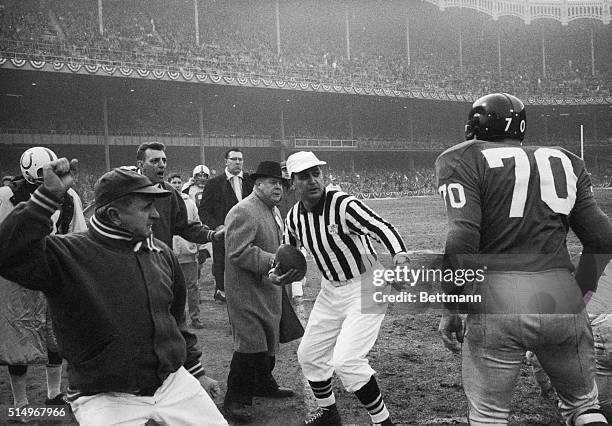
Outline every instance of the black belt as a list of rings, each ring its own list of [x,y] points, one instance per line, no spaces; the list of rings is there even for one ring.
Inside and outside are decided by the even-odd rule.
[[[152,397],[159,388],[159,386],[151,386],[153,387],[144,388],[132,391],[118,391],[121,392],[131,394],[135,396]],[[101,392],[81,392],[69,388],[67,396],[67,401],[72,402],[81,397],[87,396],[91,396],[96,395],[100,393],[107,393],[113,391]]]

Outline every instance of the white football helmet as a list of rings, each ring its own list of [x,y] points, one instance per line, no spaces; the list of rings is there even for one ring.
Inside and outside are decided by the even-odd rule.
[[[210,175],[210,172],[208,167],[204,165],[197,165],[193,170],[192,176],[194,183],[200,187],[203,187],[208,179]]]
[[[27,149],[22,155],[20,159],[20,166],[23,177],[31,184],[38,184],[43,182],[43,174],[42,167],[49,162],[57,160],[58,158],[56,154],[48,148],[38,146]]]

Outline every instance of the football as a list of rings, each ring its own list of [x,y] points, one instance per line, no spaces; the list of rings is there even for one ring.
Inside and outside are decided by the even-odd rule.
[[[276,261],[282,274],[286,273],[288,270],[293,269],[300,271],[300,276],[298,280],[300,280],[305,276],[307,269],[307,265],[305,257],[299,249],[289,244],[281,244],[277,250],[276,255]]]

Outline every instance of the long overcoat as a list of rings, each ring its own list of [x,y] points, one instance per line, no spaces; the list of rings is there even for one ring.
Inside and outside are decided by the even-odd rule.
[[[268,204],[254,192],[230,209],[225,221],[226,232],[225,241],[226,254],[225,271],[225,286],[228,310],[233,336],[235,351],[245,353],[267,352],[270,356],[275,354],[278,348],[280,319],[282,311],[282,287],[272,284],[268,278],[270,264],[281,241],[282,231],[274,215],[273,206]]]

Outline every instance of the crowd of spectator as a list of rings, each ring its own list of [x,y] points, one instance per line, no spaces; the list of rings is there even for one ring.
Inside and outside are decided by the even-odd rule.
[[[304,16],[293,15],[291,10],[281,11],[285,26],[281,36],[283,42],[279,54],[276,43],[273,2],[247,0],[243,2],[199,0],[199,45],[197,41],[192,0],[135,0],[103,2],[102,34],[95,0],[2,0],[0,12],[0,49],[14,55],[36,55],[49,58],[58,56],[118,65],[200,71],[232,76],[273,78],[291,81],[334,84],[367,88],[384,88],[425,92],[480,93],[503,90],[522,96],[589,96],[610,94],[612,78],[608,62],[600,61],[594,72],[580,45],[567,47],[574,59],[549,58],[545,73],[537,46],[530,51],[526,48],[519,53],[505,52],[506,65],[500,70],[490,54],[475,60],[470,56],[458,62],[458,55],[449,46],[456,36],[455,28],[430,28],[416,21],[413,36],[420,47],[410,61],[401,47],[376,48],[382,43],[375,39],[380,28],[371,30],[374,39],[362,41],[370,30],[353,15],[355,45],[350,59],[341,33],[343,22],[340,12],[330,5],[330,10],[316,10],[314,0],[304,1],[307,6],[291,5]],[[517,32],[510,39],[507,35],[503,41],[511,45],[524,43]],[[379,2],[375,11],[388,14],[392,7]],[[424,30],[438,32],[437,37],[424,38]],[[336,22],[326,22],[325,18],[336,13]],[[429,12],[434,18],[442,13],[434,9]],[[465,39],[467,56],[472,40]],[[605,49],[597,54],[606,58]],[[402,38],[401,28],[395,38]],[[488,38],[483,33],[478,40]],[[467,25],[457,20],[456,25]]]
[[[384,168],[372,168],[352,172],[337,170],[330,170],[327,177],[330,183],[340,185],[341,189],[348,193],[368,198],[375,197],[398,197],[410,195],[430,195],[435,193],[435,173],[433,168],[428,168],[404,170],[382,169]]]
[[[340,185],[341,190],[358,197],[367,199],[376,198],[399,198],[409,196],[436,195],[434,167],[413,169],[393,169],[377,167],[352,171],[333,167],[329,167],[326,171],[326,184]],[[79,171],[74,188],[83,200],[84,207],[90,205],[94,199],[94,183],[105,171],[89,168]],[[612,175],[607,171],[600,174],[591,174],[593,185],[598,188],[612,188]],[[191,171],[189,167],[181,168],[174,168],[168,171],[168,176],[177,173],[182,176],[189,176]],[[0,176],[19,174],[14,170],[0,171]]]

